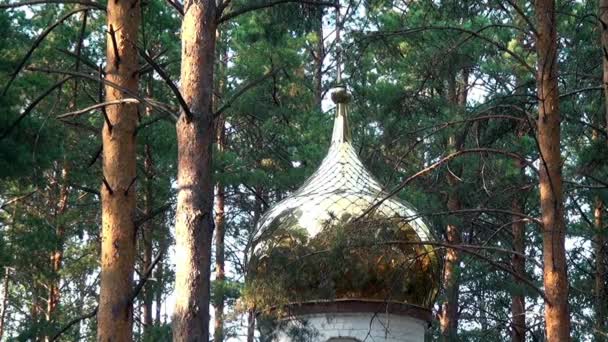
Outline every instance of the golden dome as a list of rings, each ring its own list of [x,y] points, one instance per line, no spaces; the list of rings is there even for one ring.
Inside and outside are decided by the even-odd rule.
[[[432,246],[418,243],[432,240],[430,229],[410,205],[394,197],[387,198],[380,184],[363,165],[351,143],[347,117],[347,104],[349,96],[343,87],[332,94],[332,99],[338,104],[331,144],[328,153],[317,170],[299,189],[266,212],[260,220],[254,235],[254,254],[251,261],[252,274],[250,279],[251,291],[256,292],[255,287],[270,286],[269,293],[286,302],[353,298],[394,301],[431,308],[437,292],[439,264],[438,258]],[[292,268],[295,272],[291,277],[286,275]],[[272,304],[272,300],[265,299],[265,304]],[[317,287],[310,292],[309,287]]]

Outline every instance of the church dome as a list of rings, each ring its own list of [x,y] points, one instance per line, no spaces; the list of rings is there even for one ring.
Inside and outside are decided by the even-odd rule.
[[[433,240],[428,226],[409,204],[395,197],[388,197],[382,186],[364,166],[352,145],[347,116],[347,104],[350,96],[343,87],[332,93],[332,99],[338,105],[330,148],[318,169],[299,189],[267,211],[260,219],[254,235],[254,250],[250,265],[250,291],[252,297],[264,298],[254,305],[276,305],[317,301],[356,300],[387,301],[414,305],[428,309],[432,306],[438,290],[439,264],[437,253],[431,245],[421,243]]]

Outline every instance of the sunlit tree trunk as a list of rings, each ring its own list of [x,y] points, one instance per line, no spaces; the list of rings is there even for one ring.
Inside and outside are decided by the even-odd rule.
[[[57,186],[53,187],[57,194],[57,197],[53,196],[53,200],[57,200],[56,206],[54,212],[55,238],[55,246],[51,254],[50,258],[52,274],[48,289],[49,293],[48,297],[46,314],[47,322],[52,324],[54,315],[59,303],[60,297],[60,272],[63,258],[65,227],[62,221],[61,217],[65,212],[67,208],[68,198],[68,179],[69,169],[67,160],[64,161],[60,171],[60,175],[55,175],[54,180]],[[44,337],[47,342],[50,339],[48,335]]]
[[[150,215],[154,207],[154,200],[153,185],[155,173],[154,162],[152,151],[152,144],[147,140],[144,147],[144,172],[145,176],[144,191],[144,216]],[[149,269],[152,263],[154,220],[149,219],[140,228],[141,232],[143,253],[142,274]],[[144,336],[149,336],[149,331],[153,324],[153,314],[152,307],[154,296],[153,289],[150,283],[146,283],[142,291],[143,302],[142,305],[142,320]],[[147,79],[145,92],[148,98],[153,98],[152,80],[151,76]],[[148,119],[152,114],[152,110],[149,106],[145,112]],[[142,33],[145,32],[143,28],[142,24]]]
[[[144,194],[144,215],[149,215],[153,208],[154,203],[152,185],[154,174],[154,162],[152,156],[151,145],[147,142],[144,148],[144,172],[146,176]],[[154,225],[153,220],[148,220],[141,228],[142,232],[143,252],[142,274],[151,267],[152,260],[152,238]],[[142,290],[143,292],[143,321],[144,335],[146,336],[153,323],[152,314],[153,292],[151,284],[146,284]]]
[[[138,109],[136,104],[125,103],[105,107],[106,121],[102,130],[103,150],[103,183],[101,187],[102,213],[100,297],[97,318],[97,337],[99,341],[132,341],[133,310],[131,301],[136,238],[134,220],[135,209],[136,151],[135,136],[138,119]],[[107,57],[106,76],[107,80],[133,93],[138,93],[138,56],[136,46],[140,16],[140,4],[138,0],[133,1],[115,0],[107,3]],[[129,97],[124,92],[106,85],[106,101],[114,101]]]
[[[162,323],[162,317],[161,312],[163,301],[163,287],[164,281],[163,277],[164,267],[164,263],[162,260],[158,263],[155,275],[158,284],[155,295],[155,325],[159,327]]]
[[[182,29],[182,38],[181,91],[191,113],[182,112],[177,123],[178,167],[178,196],[176,214],[176,261],[177,259],[175,292],[176,302],[173,320],[173,341],[209,341],[210,270],[212,237],[214,225],[212,212],[213,202],[213,189],[211,164],[212,156],[212,145],[215,139],[212,106],[212,98],[216,35],[216,0],[190,0],[185,2]]]
[[[535,7],[537,26],[536,48],[538,56],[537,83],[539,103],[538,136],[541,157],[540,166],[540,202],[541,206],[544,268],[543,273],[544,288],[546,297],[545,308],[546,339],[550,342],[562,342],[570,340],[570,322],[568,300],[568,286],[565,246],[565,228],[562,191],[562,162],[560,152],[560,125],[557,53],[557,27],[554,0],[536,0]]]
[[[314,62],[314,80],[315,84],[314,89],[315,102],[317,110],[322,110],[323,86],[322,82],[323,72],[323,65],[325,58],[325,50],[323,30],[323,8],[320,7],[314,10],[317,10],[315,24],[316,26],[315,33],[317,40],[312,54]]]
[[[215,216],[216,238],[216,280],[217,286],[221,286],[218,296],[215,311],[215,324],[214,341],[223,341],[224,337],[224,293],[223,293],[225,277],[225,244],[224,240],[225,236],[225,190],[224,185],[218,182],[217,187],[217,191],[215,207],[216,209]],[[220,152],[223,149],[225,133],[224,129],[221,129],[220,138],[218,143]]]
[[[525,321],[525,297],[523,293],[523,282],[517,278],[513,278],[516,285],[515,291],[512,295],[511,302],[512,323],[511,324],[511,341],[516,342],[524,342],[526,326]],[[513,252],[523,255],[525,252],[525,223],[520,216],[512,216]],[[519,255],[514,254],[511,261],[513,270],[520,277],[525,277],[525,258]],[[524,213],[523,202],[518,192],[513,198],[511,210],[515,213]]]
[[[5,328],[5,324],[7,312],[7,308],[9,303],[9,287],[10,269],[7,267],[5,267],[5,273],[3,281],[2,294],[2,305],[0,313],[0,339],[1,341],[4,334]]]
[[[608,328],[607,325],[606,313],[608,306],[608,296],[606,288],[606,279],[608,264],[608,250],[606,238],[606,233],[604,229],[604,216],[605,204],[601,197],[596,196],[594,203],[594,222],[596,231],[594,236],[595,254],[595,293],[596,297],[595,310],[595,315],[596,341],[607,341]],[[599,0],[599,15],[600,25],[603,67],[604,107],[604,113],[603,118],[597,119],[599,127],[608,125],[608,0]],[[597,142],[600,138],[600,133],[594,130],[593,135],[593,140]]]
[[[214,335],[214,342],[222,342],[225,336],[224,331],[224,305],[225,257],[225,186],[219,179],[216,183],[215,214],[215,258],[216,286],[218,290],[216,293]],[[220,99],[225,95],[225,91],[227,66],[227,47],[220,43],[220,47],[218,53],[219,57],[217,75],[217,83],[215,92],[217,96],[213,106],[215,111],[219,107]],[[226,147],[225,113],[217,119],[216,129],[217,149],[219,153],[223,153]],[[221,31],[218,29],[218,41],[221,41]]]
[[[445,299],[442,305],[439,316],[440,330],[442,341],[451,341],[456,337],[458,328],[459,286],[459,275],[458,265],[460,261],[460,252],[456,249],[447,249],[446,253],[444,266],[443,281],[445,292]],[[452,111],[465,110],[468,92],[468,70],[464,69],[462,72],[462,77],[459,87],[457,84],[455,71],[448,76],[448,87],[447,91],[448,101],[452,107]],[[459,181],[457,176],[451,172],[447,175],[448,193],[447,209],[451,212],[457,211],[461,209],[461,202],[456,189]],[[458,225],[451,223],[446,226],[445,240],[449,245],[457,245],[461,243],[461,233]],[[450,136],[448,140],[448,150],[454,151],[460,148],[459,143],[456,136]]]

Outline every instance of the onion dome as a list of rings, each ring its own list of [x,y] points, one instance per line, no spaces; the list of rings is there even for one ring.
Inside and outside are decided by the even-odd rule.
[[[318,169],[299,189],[267,211],[260,219],[254,237],[254,251],[251,259],[248,295],[253,298],[257,307],[320,301],[358,300],[395,302],[429,309],[433,304],[439,285],[439,262],[434,247],[420,243],[432,240],[429,228],[412,207],[398,198],[388,196],[381,185],[364,166],[351,143],[351,136],[348,123],[347,106],[351,96],[341,86],[331,95],[337,109],[330,148]]]

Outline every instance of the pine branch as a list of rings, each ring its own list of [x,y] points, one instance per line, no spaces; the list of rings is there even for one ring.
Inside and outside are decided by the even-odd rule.
[[[132,98],[128,98],[100,103],[78,110],[58,115],[56,118],[59,119],[64,119],[69,117],[81,115],[97,109],[102,107],[106,107],[111,105],[115,105],[127,103],[132,103],[139,104],[140,102],[139,100]]]
[[[248,6],[233,10],[226,14],[221,16],[218,20],[218,23],[222,23],[230,20],[247,13],[258,10],[272,7],[280,4],[293,3],[333,7],[337,6],[335,2],[327,1],[298,0],[277,0],[261,4],[256,4]],[[217,12],[221,14],[221,10]]]
[[[28,105],[25,109],[14,122],[10,124],[8,128],[0,136],[0,141],[7,137],[11,132],[36,106],[40,102],[44,99],[55,90],[63,85],[63,84],[74,77],[68,76],[53,85],[44,92]]]
[[[97,76],[86,73],[69,71],[65,70],[58,70],[43,68],[33,67],[29,67],[25,69],[27,70],[37,72],[49,73],[50,74],[59,74],[68,75],[74,77],[85,78],[105,85],[116,89],[121,91],[125,94],[139,101],[143,104],[151,107],[168,114],[172,117],[177,120],[178,118],[173,112],[146,99],[141,97],[125,88],[105,79],[101,79]]]
[[[31,0],[29,1],[19,2],[15,3],[3,4],[0,5],[0,10],[17,8],[20,7],[37,5],[44,4],[78,4],[90,7],[99,10],[106,11],[105,5],[97,2],[84,0]]]
[[[283,68],[276,68],[266,73],[261,77],[247,84],[240,89],[229,99],[214,113],[214,117],[219,117],[226,109],[230,108],[235,101],[241,96],[253,88],[257,86],[269,78],[276,75]]]
[[[49,26],[39,35],[30,48],[24,57],[20,62],[17,68],[12,74],[3,91],[2,95],[5,96],[11,85],[23,68],[28,60],[34,52],[44,40],[49,33],[55,28],[71,17],[73,15],[80,12],[85,11],[92,9],[91,7],[84,7],[69,12],[63,16],[58,20],[54,23]]]

